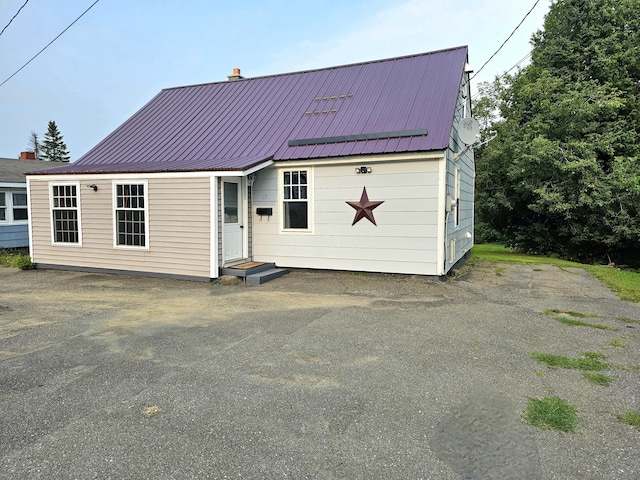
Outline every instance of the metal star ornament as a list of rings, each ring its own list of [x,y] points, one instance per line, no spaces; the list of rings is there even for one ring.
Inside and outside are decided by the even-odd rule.
[[[352,226],[362,219],[366,218],[372,223],[377,226],[373,213],[373,210],[385,201],[370,201],[367,194],[366,187],[363,187],[362,195],[359,202],[351,202],[347,201],[346,203],[356,210],[356,213],[353,221]]]

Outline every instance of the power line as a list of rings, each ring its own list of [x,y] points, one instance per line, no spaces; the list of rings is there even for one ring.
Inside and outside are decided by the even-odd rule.
[[[28,2],[30,0],[26,0],[23,5],[19,8],[18,12],[12,17],[8,23],[2,30],[0,33],[1,36],[4,32],[12,22],[18,15],[24,7]]]
[[[52,44],[88,12],[92,8],[101,0],[95,0],[95,2],[90,6],[78,17],[68,26],[59,34],[35,55],[21,67],[15,72],[0,84],[0,88],[27,66],[45,50]]]
[[[539,0],[536,0],[534,4],[517,26],[515,28],[509,36],[496,51],[480,68],[470,79],[470,80],[477,76],[480,72],[495,56],[505,45],[512,37],[518,29],[524,22],[529,15],[535,8],[539,2]]]

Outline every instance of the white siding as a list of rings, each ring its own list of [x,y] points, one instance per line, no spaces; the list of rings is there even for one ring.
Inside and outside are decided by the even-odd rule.
[[[354,164],[324,165],[317,163],[311,168],[313,189],[311,197],[310,232],[283,232],[280,226],[282,222],[280,200],[278,194],[278,177],[287,164],[283,163],[280,170],[274,166],[259,172],[254,185],[253,223],[254,260],[274,262],[280,266],[413,274],[438,275],[437,252],[440,241],[438,239],[439,165],[444,159],[437,159],[414,161],[392,161],[381,163],[370,163],[372,174],[355,174]],[[384,202],[373,211],[377,226],[364,219],[352,226],[356,211],[345,202],[359,200],[365,186],[370,200]],[[274,215],[260,217],[255,214],[256,207],[272,207]],[[358,165],[367,163],[366,159],[360,159]]]
[[[147,194],[149,231],[147,232],[148,250],[114,248],[113,180],[118,177],[98,176],[81,180],[79,191],[81,211],[82,246],[52,244],[49,192],[49,182],[75,180],[67,176],[63,180],[56,176],[45,175],[30,178],[31,223],[32,233],[32,254],[34,262],[47,265],[102,269],[209,278],[210,274],[210,244],[211,240],[210,209],[210,178],[146,178],[142,176],[136,180],[147,180]],[[85,187],[90,184],[98,184],[98,192]],[[122,183],[135,183],[136,179],[126,178]]]

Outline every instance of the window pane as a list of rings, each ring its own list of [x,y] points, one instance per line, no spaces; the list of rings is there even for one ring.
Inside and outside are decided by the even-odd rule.
[[[25,193],[13,193],[13,205],[16,206],[27,206],[27,194]]]
[[[293,186],[292,189],[292,198],[294,199],[298,199],[300,198],[299,193],[299,187],[297,186]]]
[[[286,185],[290,185],[291,183],[291,181],[290,172],[284,172],[284,184]]]
[[[292,172],[292,184],[298,184],[299,182],[299,178],[298,173],[299,172],[296,171]]]
[[[0,207],[2,207],[6,206],[5,194],[4,192],[0,192]]]
[[[6,219],[6,209],[4,208],[0,208],[0,221],[5,221]]]
[[[284,198],[286,199],[290,199],[291,197],[291,187],[289,186],[285,186],[284,189]]]
[[[307,199],[307,187],[305,186],[301,186],[300,189],[300,199]]]
[[[285,222],[285,228],[296,229],[308,229],[307,208],[307,202],[284,202]]]
[[[28,210],[23,208],[17,208],[13,210],[13,215],[14,221],[28,220]]]
[[[307,185],[307,172],[305,171],[300,171],[300,182],[298,182],[302,185],[303,184]]]

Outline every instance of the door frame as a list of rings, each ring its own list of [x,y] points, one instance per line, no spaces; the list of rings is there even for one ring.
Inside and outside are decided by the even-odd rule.
[[[221,201],[220,210],[222,230],[222,266],[233,263],[246,258],[248,249],[247,240],[247,231],[248,213],[246,208],[247,202],[247,197],[246,178],[239,176],[223,176],[221,179]],[[239,222],[228,225],[239,225],[240,233],[240,254],[231,258],[227,258],[228,242],[226,232],[228,223],[225,220],[225,194],[224,183],[234,183],[238,185],[237,195],[238,209],[237,213]]]

